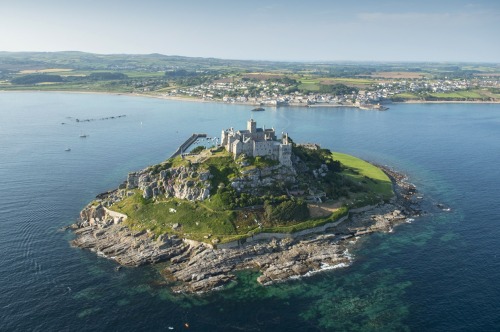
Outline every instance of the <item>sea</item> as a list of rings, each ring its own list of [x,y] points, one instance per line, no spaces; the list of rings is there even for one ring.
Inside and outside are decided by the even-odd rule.
[[[197,103],[118,95],[37,92],[1,92],[0,97],[0,331],[160,331],[181,330],[204,331],[498,331],[500,327],[500,104],[390,104],[388,112],[370,111],[349,108],[268,108],[263,112],[252,112],[250,106],[215,103]],[[264,287],[255,282],[258,272],[249,270],[238,272],[238,280],[222,290],[207,294],[174,294],[161,275],[162,265],[116,269],[117,264],[94,253],[69,246],[74,234],[63,229],[77,220],[80,210],[99,193],[116,188],[125,179],[128,173],[165,160],[194,132],[220,138],[222,128],[244,128],[251,117],[260,126],[286,133],[296,142],[318,143],[324,148],[354,155],[375,163],[389,166],[407,175],[428,207],[422,216],[396,227],[392,233],[370,235],[357,241],[349,253],[355,259],[350,266],[322,272],[309,277]]]

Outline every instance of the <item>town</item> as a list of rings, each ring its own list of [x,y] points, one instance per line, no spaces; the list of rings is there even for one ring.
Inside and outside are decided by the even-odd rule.
[[[299,89],[297,81],[292,79],[286,80],[265,79],[257,80],[230,78],[217,79],[211,82],[189,87],[180,87],[161,94],[166,97],[178,97],[195,98],[207,101],[216,101],[263,106],[345,106],[385,110],[379,103],[395,101],[418,100],[422,101],[443,100],[470,101],[495,101],[499,96],[488,92],[488,89],[500,89],[500,82],[497,77],[488,78],[477,77],[470,79],[435,79],[423,78],[383,80],[376,81],[362,88],[340,84],[332,85],[340,88],[341,93],[327,93],[319,91],[307,91],[307,89]],[[483,90],[479,94],[476,90]]]

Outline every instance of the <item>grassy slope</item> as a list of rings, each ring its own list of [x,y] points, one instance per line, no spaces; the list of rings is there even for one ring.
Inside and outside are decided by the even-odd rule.
[[[135,195],[127,198],[112,207],[112,209],[125,214],[128,216],[127,223],[132,229],[139,230],[150,230],[158,235],[165,233],[174,234],[200,241],[203,241],[205,235],[211,234],[216,237],[229,237],[237,234],[233,222],[235,218],[231,211],[216,211],[206,208],[202,203],[175,199],[167,199],[155,202],[143,200],[140,192],[136,192]],[[173,230],[173,224],[178,224],[181,226]],[[177,212],[169,212],[172,208]]]
[[[473,100],[478,100],[487,99],[491,97],[498,98],[496,95],[484,90],[461,90],[459,91],[449,92],[429,93],[428,96],[436,98],[440,101],[463,101],[464,99]],[[419,96],[419,95],[411,93],[401,93],[393,96],[409,100],[420,100],[426,96],[426,95]]]
[[[379,168],[361,159],[342,153],[334,152],[333,154],[335,159],[341,162],[347,169],[342,172],[346,176],[357,182],[363,182],[368,186],[375,195],[375,197],[364,197],[367,195],[363,193],[363,198],[376,201],[382,199],[384,200],[389,199],[394,195],[392,187],[392,183],[388,176]]]
[[[349,86],[357,87],[362,89],[366,87],[375,82],[375,80],[362,79],[358,78],[331,78],[325,77],[327,78],[315,77],[310,77],[306,78],[297,79],[300,81],[299,87],[301,90],[305,90],[311,92],[316,92],[320,90],[320,86],[321,84],[325,85],[342,84]]]
[[[465,98],[472,99],[481,99],[486,97],[478,91],[476,90],[472,90],[474,91],[458,91],[442,93],[431,93],[430,95],[437,98],[448,99],[461,99]]]

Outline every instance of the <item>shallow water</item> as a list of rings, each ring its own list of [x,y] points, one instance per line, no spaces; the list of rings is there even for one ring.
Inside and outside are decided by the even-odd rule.
[[[264,112],[250,112],[250,106],[180,102],[133,97],[32,92],[28,93],[0,93],[0,252],[0,329],[6,331],[165,330],[170,326],[181,330],[186,322],[192,330],[208,331],[371,330],[495,330],[499,323],[500,259],[497,252],[500,242],[500,196],[497,191],[500,185],[500,105],[470,104],[393,104],[387,112],[363,111],[339,108],[290,108],[268,109]],[[72,235],[58,229],[75,221],[81,208],[97,194],[115,187],[125,179],[127,173],[164,160],[193,132],[203,132],[216,137],[224,127],[242,128],[251,116],[259,126],[274,127],[278,132],[285,131],[297,142],[314,142],[333,150],[352,154],[377,163],[390,165],[408,175],[428,201],[450,205],[451,212],[433,213],[400,226],[392,234],[378,234],[361,239],[353,252],[356,261],[348,268],[331,270],[307,278],[267,287],[255,284],[256,272],[242,271],[237,282],[224,290],[205,296],[174,295],[163,285],[158,266],[115,270],[115,263],[68,245]],[[101,118],[126,114],[125,118],[77,123],[75,119]]]

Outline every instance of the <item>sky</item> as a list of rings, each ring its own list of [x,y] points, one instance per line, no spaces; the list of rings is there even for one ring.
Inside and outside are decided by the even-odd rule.
[[[500,62],[500,0],[304,0],[245,0],[133,0],[0,0],[0,51],[80,51],[104,54],[128,53],[133,54],[162,53],[160,54],[231,59],[294,61],[383,61]]]

